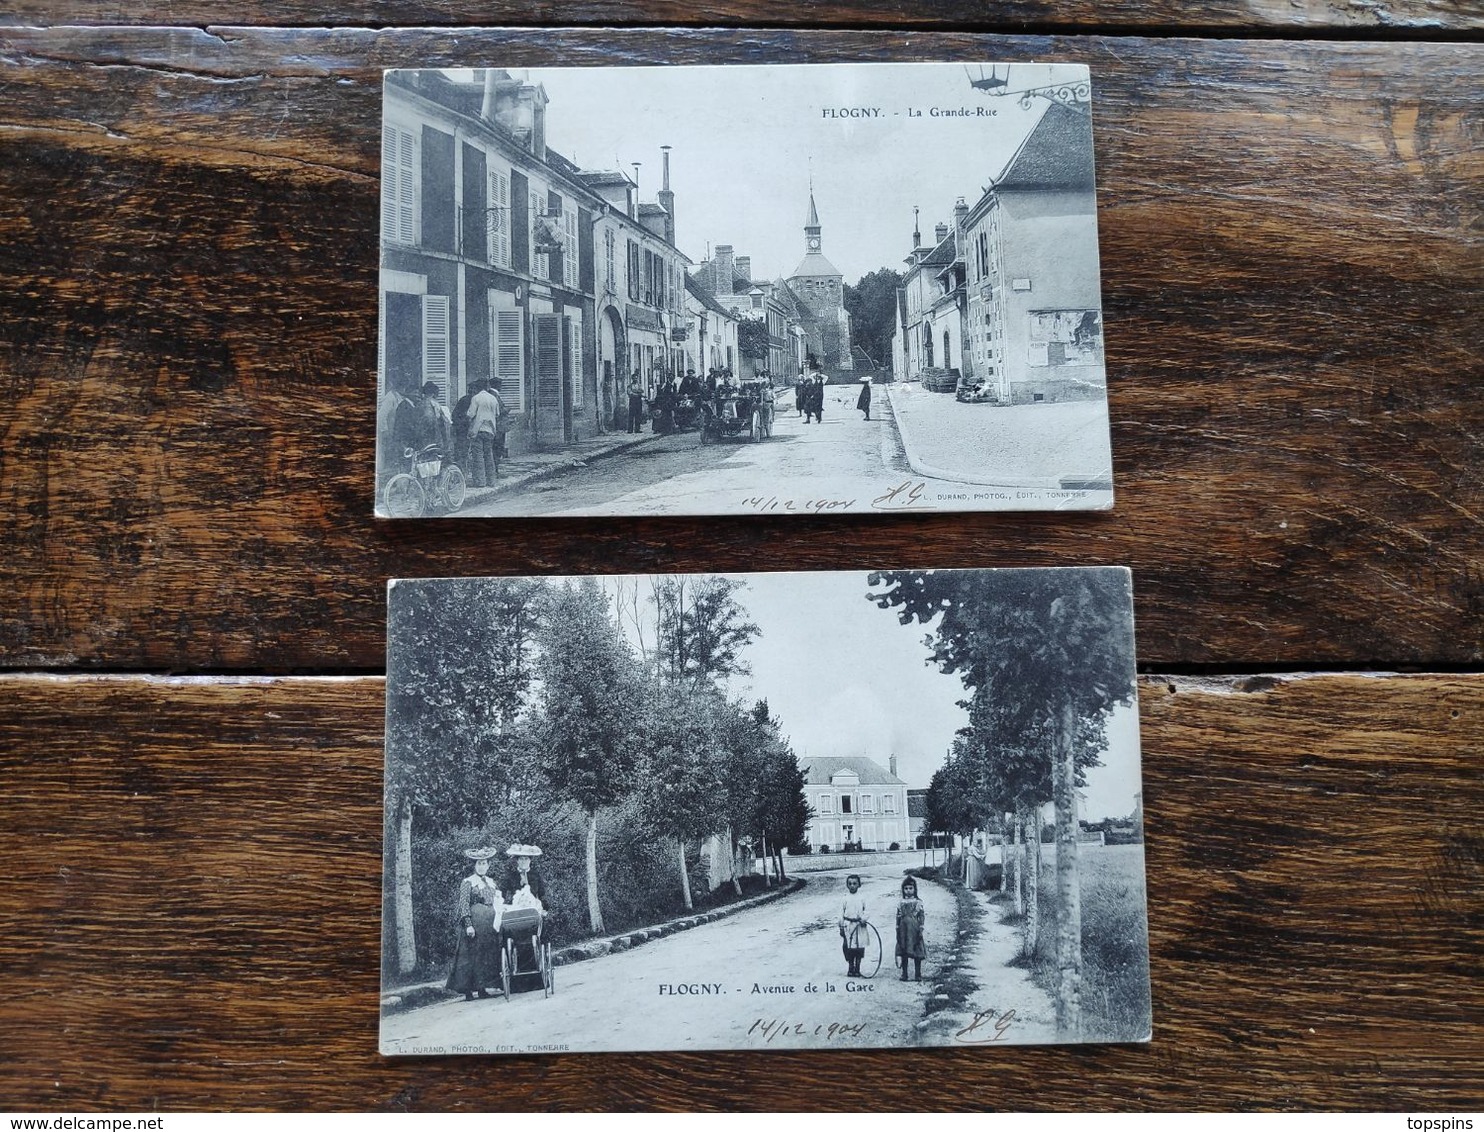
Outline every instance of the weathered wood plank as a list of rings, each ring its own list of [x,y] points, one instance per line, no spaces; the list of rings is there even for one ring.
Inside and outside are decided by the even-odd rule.
[[[1155,1038],[1149,1046],[747,1056],[735,1054],[386,1061],[376,1057],[382,686],[380,679],[173,679],[0,676],[1,890],[0,1096],[19,1109],[827,1107],[861,1111],[911,1106],[1024,1108],[1463,1109],[1479,1107],[1482,911],[1479,753],[1484,742],[1484,676],[1336,676],[1196,682],[1150,677],[1141,684]]]
[[[372,0],[368,3],[309,3],[304,0],[269,0],[243,5],[221,0],[190,0],[169,5],[169,20],[182,26],[218,24],[342,27],[428,26],[651,25],[692,26],[841,26],[961,30],[1111,30],[1196,33],[1342,31],[1364,35],[1454,34],[1484,26],[1484,13],[1467,0],[1254,0],[1203,4],[1196,8],[1166,0],[1084,0],[1058,4],[1043,0],[915,0],[867,0],[778,7],[755,0],[712,0],[704,5],[667,0],[586,0],[560,5],[500,0],[473,5],[443,0]],[[160,20],[160,10],[115,0],[12,0],[0,22],[29,25],[148,24]]]
[[[0,662],[3,666],[379,670],[385,578],[406,575],[673,569],[820,568],[871,563],[960,566],[1125,563],[1135,567],[1142,659],[1155,664],[1414,666],[1475,663],[1483,653],[1484,389],[1476,334],[1484,308],[1478,225],[1484,189],[1477,46],[765,32],[160,30],[111,28],[0,31],[0,273],[0,385],[10,405],[0,428]],[[376,300],[379,67],[420,63],[563,63],[956,58],[1075,59],[1094,68],[1105,301],[1118,502],[1112,515],[386,524],[370,519]]]

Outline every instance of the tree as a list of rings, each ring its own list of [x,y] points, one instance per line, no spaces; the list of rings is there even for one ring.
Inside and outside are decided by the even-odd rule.
[[[746,582],[717,575],[690,576],[669,575],[655,581],[653,600],[656,607],[657,669],[668,679],[707,691],[733,675],[746,675],[749,670],[740,653],[759,634],[758,626],[750,621],[735,595],[746,587]]]
[[[386,790],[393,885],[392,941],[398,970],[405,975],[417,965],[417,945],[413,930],[411,843],[414,820],[433,831],[482,822],[515,784],[519,720],[528,702],[536,583],[521,579],[396,582],[388,597],[388,633],[398,646],[390,652],[387,681]]]
[[[892,355],[892,341],[898,323],[898,306],[897,293],[902,283],[902,275],[893,269],[881,268],[862,277],[855,286],[846,284],[843,290],[843,304],[851,319],[851,334],[854,345],[864,350],[875,367],[886,368]]]
[[[644,741],[639,770],[639,817],[649,834],[676,840],[683,898],[687,911],[693,908],[686,852],[687,843],[710,836],[723,820],[721,800],[726,794],[725,763],[718,745],[719,715],[729,710],[727,703],[714,693],[674,696],[671,683],[652,678],[646,691],[643,726]]]
[[[1076,787],[1105,746],[1108,713],[1135,697],[1129,572],[1109,567],[1071,570],[939,571],[871,574],[870,585],[886,588],[869,596],[883,609],[896,609],[900,622],[934,625],[927,642],[941,671],[958,674],[971,692],[982,695],[992,733],[1033,750],[1044,738],[1050,762],[1051,791],[1056,810],[1058,917],[1057,942],[1057,1021],[1062,1036],[1074,1040],[1080,1033],[1081,930],[1077,846]]]
[[[739,351],[741,355],[754,361],[765,361],[768,357],[770,341],[765,318],[744,317],[739,319],[737,329]]]
[[[758,762],[754,812],[751,824],[770,849],[780,881],[786,880],[783,862],[783,849],[803,842],[808,822],[814,817],[804,794],[805,776],[793,750],[781,736],[778,721],[770,716],[767,700],[758,700],[751,713],[752,723],[762,732],[763,744]]]
[[[549,590],[538,636],[540,652],[536,670],[541,684],[538,735],[546,753],[545,771],[555,793],[578,804],[586,813],[588,828],[586,851],[588,912],[592,932],[604,931],[597,881],[596,851],[599,810],[619,801],[632,790],[636,756],[633,718],[640,705],[642,690],[637,677],[637,662],[610,614],[609,601],[592,578],[584,578],[574,585],[569,582]]]

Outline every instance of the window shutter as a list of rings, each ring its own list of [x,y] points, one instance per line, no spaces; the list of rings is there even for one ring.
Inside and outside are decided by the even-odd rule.
[[[570,348],[572,383],[572,402],[575,409],[583,406],[583,377],[582,324],[580,315],[574,315],[569,318],[570,332]]]
[[[382,238],[384,242],[412,245],[415,241],[415,221],[417,158],[416,141],[412,133],[384,124],[382,154]]]
[[[399,183],[398,194],[398,240],[409,245],[415,243],[416,181],[418,175],[416,142],[412,133],[405,131],[396,131],[399,135],[398,144]]]
[[[575,204],[564,209],[563,214],[564,245],[563,258],[565,283],[568,288],[576,290],[578,286],[578,262],[579,252],[577,226],[577,213]]]
[[[446,400],[449,372],[449,300],[447,296],[425,294],[422,299],[423,333],[423,382],[433,381],[439,386],[439,397]]]
[[[510,185],[508,176],[492,168],[488,171],[488,255],[491,263],[503,267],[510,267]]]
[[[508,411],[524,412],[523,348],[523,322],[521,309],[491,309],[491,339],[493,346],[491,353],[492,375],[503,403]]]

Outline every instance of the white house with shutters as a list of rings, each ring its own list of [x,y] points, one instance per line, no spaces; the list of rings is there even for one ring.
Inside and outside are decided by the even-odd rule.
[[[514,79],[505,71],[444,72],[430,70],[387,72],[384,89],[379,351],[380,392],[435,382],[450,410],[475,380],[493,380],[507,410],[507,446],[514,452],[569,443],[599,429],[594,328],[592,224],[604,201],[583,184],[576,166],[546,146],[546,95],[543,87]]]
[[[896,776],[896,756],[892,755],[887,769],[866,757],[799,757],[805,776],[804,794],[813,816],[806,829],[805,840],[816,851],[826,846],[836,852],[847,846],[886,851],[893,844],[909,846],[909,816],[906,783]]]

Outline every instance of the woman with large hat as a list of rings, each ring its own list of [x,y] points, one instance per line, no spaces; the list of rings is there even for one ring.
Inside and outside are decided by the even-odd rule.
[[[466,1000],[489,997],[485,988],[500,984],[499,932],[503,899],[500,889],[488,875],[490,860],[500,854],[496,848],[483,847],[463,851],[473,861],[472,872],[461,881],[457,898],[457,945],[447,989],[464,993]]]

